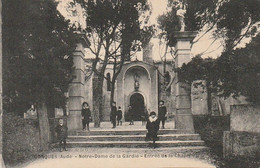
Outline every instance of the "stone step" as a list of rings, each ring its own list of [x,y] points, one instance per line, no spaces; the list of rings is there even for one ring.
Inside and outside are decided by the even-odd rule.
[[[81,147],[79,148],[86,147],[117,147],[122,148],[120,147],[135,148],[143,148],[150,147],[152,146],[152,142],[138,141],[88,141],[90,142],[84,141],[68,141],[67,143],[67,147],[70,148],[74,148]],[[190,146],[204,146],[204,141],[198,140],[180,141],[175,140],[173,141],[157,141],[156,144],[157,147],[183,147]],[[56,144],[55,143],[54,147],[58,147],[60,145]]]
[[[70,136],[68,137],[68,141],[144,141],[146,135],[88,135],[90,136],[85,135],[83,136]],[[200,140],[200,135],[198,134],[162,134],[164,135],[159,135],[160,142],[161,141],[165,141],[182,140]]]
[[[145,135],[147,130],[145,129],[140,129],[118,130],[114,130],[108,129],[110,130],[97,130],[85,131],[81,130],[73,131],[69,132],[69,135],[83,136],[86,135]],[[191,134],[192,132],[188,130],[174,129],[160,129],[158,133],[158,135],[167,134]]]

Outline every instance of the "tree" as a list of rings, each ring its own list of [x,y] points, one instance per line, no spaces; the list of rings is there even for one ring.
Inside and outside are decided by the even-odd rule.
[[[76,1],[80,3],[86,12],[86,20],[87,24],[86,33],[88,34],[91,45],[89,49],[95,58],[92,67],[92,69],[96,76],[94,80],[95,84],[93,89],[95,93],[93,96],[93,102],[94,122],[95,127],[100,127],[100,116],[102,111],[103,93],[102,88],[104,79],[107,77],[104,75],[108,62],[110,61],[114,63],[113,68],[112,84],[111,103],[114,99],[114,90],[116,78],[120,71],[125,60],[129,60],[131,50],[135,45],[134,41],[140,40],[140,23],[139,19],[141,14],[148,10],[148,6],[146,0],[136,0],[130,1],[116,0],[118,1],[110,0],[95,0],[97,1],[91,0],[87,1],[81,0]]]
[[[208,96],[212,93],[216,93],[220,96],[226,98],[230,96],[237,97],[241,95],[245,96],[250,103],[256,104],[260,104],[260,98],[259,100],[260,90],[260,59],[259,55],[260,49],[260,35],[256,35],[258,36],[252,38],[251,42],[247,44],[245,48],[234,49],[231,53],[227,52],[223,53],[221,57],[214,59],[210,58],[204,59],[199,56],[193,58],[188,64],[184,64],[181,68],[177,70],[180,74],[180,79],[190,84],[194,81],[199,80],[206,80],[206,87],[208,91]],[[210,100],[210,96],[208,100],[210,110],[210,103],[211,99]]]
[[[41,146],[42,151],[48,149],[49,132],[48,111],[56,107],[63,107],[66,100],[64,93],[68,91],[68,85],[71,79],[71,75],[73,62],[71,54],[74,50],[76,41],[72,28],[69,27],[69,23],[64,18],[56,9],[57,3],[51,0],[30,0],[26,1],[18,0],[3,0],[3,41],[4,81],[3,85],[4,93],[4,108],[6,112],[14,112],[19,115],[23,115],[32,103],[36,105],[40,128]]]
[[[219,96],[228,97],[231,95],[235,97],[242,95],[246,97],[248,101],[254,104],[260,104],[260,57],[259,53],[260,51],[260,34],[256,35],[258,36],[253,37],[250,43],[243,48],[238,48],[230,52],[226,52],[222,53],[221,57],[216,59],[216,78],[219,79],[218,92],[221,95]]]
[[[121,71],[122,68],[126,60],[130,60],[133,55],[137,52],[138,52],[141,47],[143,47],[143,48],[148,44],[154,33],[154,29],[153,25],[151,26],[146,26],[142,29],[141,29],[137,27],[136,28],[138,32],[134,35],[132,31],[126,26],[125,30],[122,33],[122,43],[122,48],[121,52],[117,55],[112,56],[113,62],[113,73],[111,83],[111,92],[110,103],[111,105],[113,101],[114,103],[114,98],[115,86],[116,80]],[[126,22],[130,23],[127,21],[126,21]]]
[[[207,101],[209,111],[211,108],[211,94],[217,92],[217,86],[218,80],[215,75],[216,73],[216,60],[211,58],[208,58],[204,59],[200,57],[202,56],[197,56],[193,58],[192,59],[189,63],[185,64],[180,68],[176,69],[179,75],[179,80],[188,84],[191,85],[193,84],[196,89],[198,86],[202,86],[207,92]]]
[[[240,43],[244,39],[258,34],[257,28],[258,26],[260,15],[260,2],[257,0],[250,0],[246,1],[240,0],[195,0],[197,1],[189,0],[169,0],[169,5],[171,8],[171,10],[165,14],[159,17],[158,21],[162,30],[166,33],[167,40],[171,46],[175,43],[174,32],[180,30],[180,24],[177,17],[176,12],[179,8],[180,2],[186,6],[185,23],[185,30],[190,31],[198,31],[203,32],[201,37],[196,38],[193,42],[196,42],[209,32],[212,31],[215,38],[223,38],[224,42],[224,50],[230,51],[236,48]]]
[[[186,4],[187,10],[185,17],[186,30],[203,32],[202,36],[212,31],[215,38],[222,38],[223,42],[224,50],[219,58],[215,59],[203,59],[199,56],[193,58],[191,62],[185,65],[180,69],[176,70],[181,73],[180,77],[185,81],[191,83],[196,80],[206,80],[206,84],[208,91],[208,97],[212,91],[224,97],[243,95],[247,97],[250,102],[259,103],[259,64],[259,56],[258,52],[259,48],[259,34],[260,10],[260,2],[257,0],[242,1],[244,0],[229,0],[225,1],[221,0],[200,0],[196,1],[188,0],[178,1]],[[161,24],[161,28],[166,34],[167,40],[171,46],[175,43],[174,36],[174,32],[179,30],[176,13],[178,4],[174,1],[169,1],[172,8],[166,15],[162,15],[159,19],[159,23]],[[247,44],[245,48],[239,48],[239,46],[245,38],[251,38],[251,41]],[[201,37],[198,37],[193,43],[198,41]],[[174,27],[174,29],[169,28]]]

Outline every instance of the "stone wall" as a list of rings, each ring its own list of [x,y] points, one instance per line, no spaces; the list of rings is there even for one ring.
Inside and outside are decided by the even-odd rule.
[[[247,157],[254,158],[260,155],[260,134],[258,133],[241,132],[233,131],[225,131],[224,133],[223,142],[224,140],[223,149],[223,153],[226,158],[237,156],[243,156]]]
[[[218,96],[214,93],[212,93],[211,98],[211,114],[214,116],[225,116],[230,115],[231,110],[231,106],[236,105],[248,104],[245,97],[244,96],[240,96],[236,98],[234,98],[231,96],[227,98],[220,97]]]
[[[231,126],[230,129],[232,131],[243,131],[255,133],[260,133],[260,107],[245,105],[234,105],[232,106],[231,107],[230,126]]]
[[[228,131],[224,132],[223,145],[223,153],[225,157],[238,156],[255,157],[259,156],[260,152],[260,108],[259,106],[243,105],[233,105],[232,107],[231,105],[230,124],[230,131]]]

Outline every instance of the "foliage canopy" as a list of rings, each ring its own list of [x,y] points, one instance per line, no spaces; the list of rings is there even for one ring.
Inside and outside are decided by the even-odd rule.
[[[253,37],[251,43],[247,44],[245,48],[236,49],[231,52],[224,52],[220,58],[214,59],[210,58],[204,59],[199,56],[194,57],[188,64],[184,64],[181,68],[177,70],[180,74],[181,80],[186,82],[191,83],[196,80],[206,80],[208,84],[207,86],[210,91],[217,93],[221,96],[226,97],[232,96],[236,97],[240,95],[247,97],[247,100],[255,104],[260,104],[260,97],[259,99],[260,91],[260,55],[259,57],[260,49],[260,35],[255,36],[257,37]]]
[[[71,57],[74,50],[76,40],[74,34],[73,29],[69,28],[69,24],[56,8],[57,4],[51,0],[29,0],[25,1],[21,0],[3,0],[3,59],[4,63],[3,74],[4,81],[3,85],[4,93],[4,107],[9,111],[14,111],[22,115],[30,106],[28,105],[42,102],[46,102],[50,107],[63,106],[65,102],[64,92],[66,92],[68,88],[68,84],[71,79],[71,74],[73,62]]]

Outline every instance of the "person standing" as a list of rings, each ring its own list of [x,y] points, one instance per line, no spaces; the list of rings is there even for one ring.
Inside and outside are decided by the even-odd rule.
[[[116,102],[113,102],[111,107],[111,111],[110,118],[113,125],[112,129],[113,128],[116,128],[116,119],[117,113]]]
[[[159,124],[160,122],[156,115],[156,114],[153,110],[150,114],[148,119],[147,122],[146,126],[147,132],[145,140],[146,141],[152,140],[153,141],[153,145],[155,149],[155,141],[159,139],[157,135],[157,134],[159,130]]]
[[[66,146],[66,139],[68,135],[68,129],[66,125],[64,125],[64,123],[63,119],[59,119],[59,123],[58,124],[55,128],[55,132],[57,133],[57,138],[59,142],[60,152],[62,151],[62,147],[65,151],[67,151]],[[63,142],[63,147],[62,145]]]
[[[87,130],[90,131],[89,127],[89,123],[91,119],[91,110],[90,112],[89,106],[87,102],[83,102],[82,107],[81,116],[82,114],[82,120],[83,130],[86,130],[86,124],[87,126]]]
[[[119,126],[119,122],[122,127],[122,111],[120,106],[118,107],[117,116],[117,123],[118,121],[117,126]]]
[[[166,106],[164,105],[164,101],[161,100],[159,103],[158,116],[159,121],[163,122],[162,123],[162,129],[166,128],[165,127],[165,122],[167,118],[166,116],[167,112]]]
[[[129,126],[130,125],[134,125],[134,117],[133,110],[130,104],[128,110],[128,111],[130,122]]]

